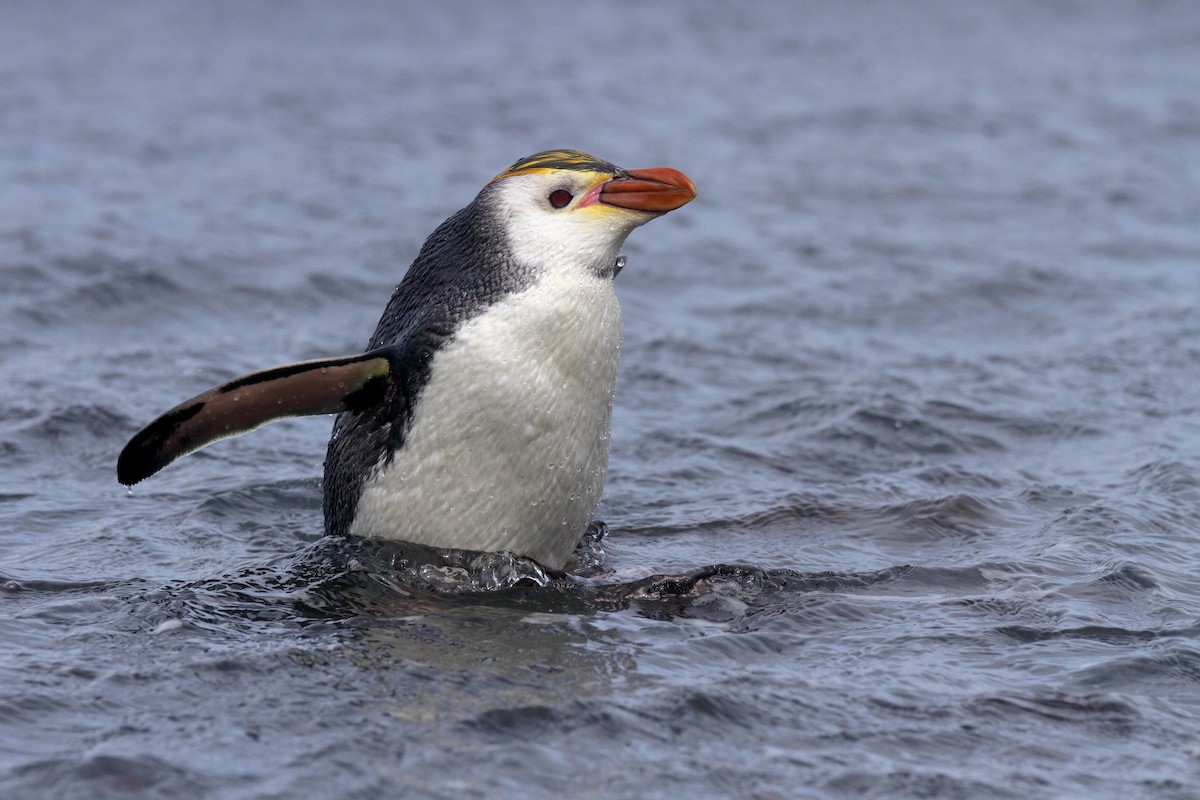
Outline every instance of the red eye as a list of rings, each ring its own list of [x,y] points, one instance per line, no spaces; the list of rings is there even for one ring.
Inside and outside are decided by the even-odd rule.
[[[552,192],[549,196],[549,201],[552,206],[557,209],[563,208],[569,204],[574,197],[571,193],[563,189],[559,189]]]

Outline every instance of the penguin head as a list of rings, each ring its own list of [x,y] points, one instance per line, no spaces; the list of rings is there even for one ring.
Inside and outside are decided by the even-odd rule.
[[[496,176],[480,195],[503,224],[515,257],[521,262],[546,267],[578,264],[598,274],[612,274],[612,266],[627,236],[635,228],[691,201],[696,195],[695,188],[685,175],[668,167],[628,170],[575,150],[545,151],[521,160]]]

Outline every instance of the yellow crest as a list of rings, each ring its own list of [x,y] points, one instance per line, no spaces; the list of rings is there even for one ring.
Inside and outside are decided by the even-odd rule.
[[[615,174],[621,170],[612,164],[577,150],[551,150],[541,152],[518,161],[495,177],[491,182],[516,175],[557,170],[570,170],[608,173]]]

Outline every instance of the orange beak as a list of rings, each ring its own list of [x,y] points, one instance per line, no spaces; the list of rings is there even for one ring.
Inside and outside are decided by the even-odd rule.
[[[664,167],[626,170],[623,176],[611,179],[601,186],[598,201],[607,205],[649,213],[664,213],[681,207],[696,197],[695,187],[685,175],[675,169]]]

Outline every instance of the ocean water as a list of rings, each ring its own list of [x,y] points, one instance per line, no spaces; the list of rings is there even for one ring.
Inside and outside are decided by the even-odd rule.
[[[1192,798],[1200,794],[1200,5],[1185,2],[819,3],[130,3],[0,5],[0,680],[0,796],[7,798],[581,797],[814,798]],[[562,581],[505,557],[433,565],[415,548],[322,540],[319,477],[329,419],[290,420],[197,453],[128,493],[115,482],[115,455],[138,427],[183,398],[248,369],[359,350],[424,236],[516,158],[550,147],[579,148],[628,167],[673,165],[695,180],[700,199],[631,236],[618,286],[626,325],[602,538],[588,541],[586,568]]]

